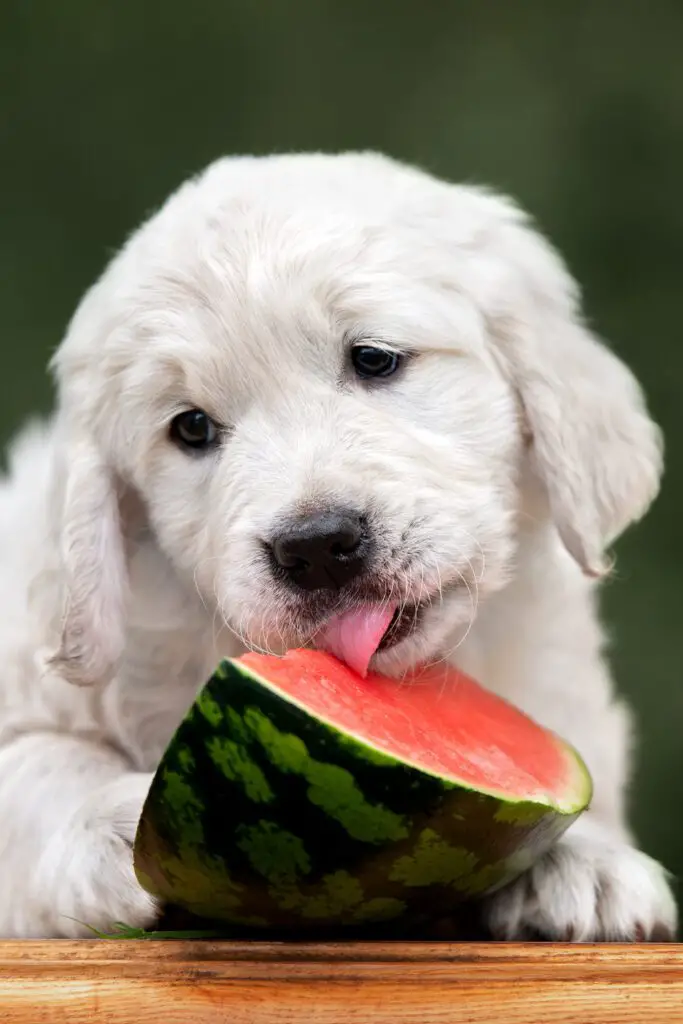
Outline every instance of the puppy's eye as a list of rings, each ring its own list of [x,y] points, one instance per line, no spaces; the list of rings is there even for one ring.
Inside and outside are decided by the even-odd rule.
[[[386,350],[376,346],[366,345],[356,345],[351,350],[351,361],[356,374],[363,379],[388,377],[395,373],[401,365],[402,357],[397,353]]]
[[[180,446],[195,450],[205,450],[211,447],[216,443],[219,434],[218,427],[208,415],[199,409],[191,409],[176,416],[171,423],[170,434],[172,439]]]

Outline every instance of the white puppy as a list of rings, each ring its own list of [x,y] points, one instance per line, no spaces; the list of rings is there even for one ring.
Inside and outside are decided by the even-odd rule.
[[[60,404],[51,425],[29,429],[12,449],[10,475],[0,486],[0,935],[75,936],[117,920],[148,926],[157,910],[133,878],[131,841],[153,770],[175,726],[218,659],[252,646],[278,651],[310,642],[332,649],[362,671],[368,664],[397,677],[414,663],[445,657],[576,743],[596,780],[593,807],[529,875],[489,900],[487,920],[498,937],[634,940],[673,933],[677,914],[661,867],[633,847],[624,816],[630,716],[613,694],[591,580],[605,572],[605,547],[648,507],[658,488],[661,443],[632,374],[582,325],[575,286],[557,256],[512,203],[477,188],[452,186],[373,154],[225,159],[182,187],[124,248],[84,299],[55,358]]]

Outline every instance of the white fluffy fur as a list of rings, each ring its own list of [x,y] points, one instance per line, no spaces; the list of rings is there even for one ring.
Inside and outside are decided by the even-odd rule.
[[[676,911],[661,868],[633,847],[623,813],[629,754],[629,715],[612,690],[590,578],[603,573],[605,547],[647,508],[659,487],[661,444],[631,373],[581,324],[575,286],[558,257],[511,202],[476,188],[451,186],[374,154],[225,159],[182,187],[132,238],[81,303],[55,360],[60,400],[52,423],[27,429],[12,449],[10,473],[0,485],[0,935],[75,936],[119,920],[147,926],[156,910],[134,879],[130,843],[153,769],[174,727],[216,661],[249,645],[279,650],[314,638],[316,614],[271,578],[260,541],[295,507],[334,500],[366,511],[377,534],[379,564],[396,598],[432,600],[419,633],[374,660],[377,668],[397,676],[418,659],[446,657],[574,742],[588,761],[596,786],[593,807],[529,875],[491,900],[486,912],[495,934],[509,939],[537,932],[556,939],[636,939],[674,931]],[[371,389],[344,376],[344,345],[361,336],[416,354],[402,374]],[[199,405],[226,428],[221,449],[202,458],[189,457],[168,441],[168,424],[178,411]]]

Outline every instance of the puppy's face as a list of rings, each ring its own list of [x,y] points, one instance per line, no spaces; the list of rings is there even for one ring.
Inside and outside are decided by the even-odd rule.
[[[483,195],[463,190],[445,226],[445,186],[380,160],[359,157],[223,163],[177,195],[125,250],[83,304],[58,361],[69,435],[87,434],[110,473],[140,494],[157,542],[188,586],[196,587],[207,608],[250,646],[275,651],[310,643],[331,649],[358,668],[399,674],[415,663],[445,655],[466,633],[482,597],[506,583],[514,555],[524,443],[520,391],[510,373],[511,353],[497,350],[496,333],[511,325],[523,331],[532,306],[512,251],[491,252],[501,218],[510,209]]]
[[[375,666],[396,672],[458,640],[474,616],[480,592],[501,585],[511,556],[519,433],[513,396],[485,352],[482,322],[466,298],[451,297],[447,304],[431,282],[411,280],[412,267],[352,234],[349,243],[360,250],[353,261],[339,243],[321,244],[311,230],[310,253],[292,266],[285,237],[276,247],[262,234],[246,245],[250,222],[247,216],[213,282],[201,282],[205,267],[193,268],[202,303],[179,282],[169,283],[166,302],[153,314],[163,324],[166,304],[178,311],[174,332],[154,328],[127,352],[109,407],[115,465],[143,496],[158,543],[224,622],[250,645],[275,651],[312,642],[329,645],[364,670],[376,647]],[[384,249],[399,248],[387,232]],[[335,644],[328,627],[337,623]]]
[[[398,672],[419,658],[434,656],[445,642],[456,643],[473,618],[480,592],[502,584],[512,551],[519,435],[512,395],[481,355],[457,348],[430,325],[429,296],[410,295],[411,282],[398,276],[393,287],[409,303],[414,322],[400,325],[378,303],[369,325],[350,310],[323,308],[312,287],[290,319],[264,312],[249,325],[232,321],[230,303],[220,316],[220,333],[197,332],[173,358],[161,341],[127,419],[126,442],[118,457],[145,500],[156,536],[173,563],[197,585],[203,599],[246,643],[271,651],[311,643],[330,645],[363,671],[376,648],[375,667]],[[277,294],[265,308],[277,311]]]

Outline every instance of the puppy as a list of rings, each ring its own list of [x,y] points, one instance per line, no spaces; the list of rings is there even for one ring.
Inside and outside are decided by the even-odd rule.
[[[172,732],[218,659],[251,647],[274,652],[310,643],[333,651],[362,672],[369,666],[398,678],[415,664],[446,658],[576,744],[596,782],[593,806],[527,876],[489,899],[484,911],[493,936],[510,940],[538,934],[556,940],[639,940],[673,935],[677,912],[662,868],[633,846],[623,810],[630,744],[629,712],[613,693],[595,601],[595,583],[608,569],[605,549],[650,504],[659,486],[662,446],[634,377],[581,322],[576,287],[558,257],[511,202],[481,189],[447,184],[377,154],[224,159],[184,185],[130,240],[83,300],[54,359],[59,404],[50,424],[30,427],[14,446],[0,494],[0,879],[0,935],[18,937],[87,936],[86,926],[151,925],[158,910],[133,877],[131,842],[153,771]]]

